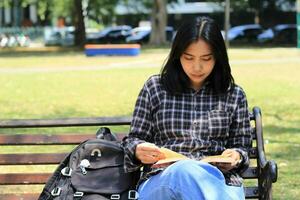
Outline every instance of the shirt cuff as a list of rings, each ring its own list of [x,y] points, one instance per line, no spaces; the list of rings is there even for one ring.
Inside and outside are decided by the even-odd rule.
[[[238,173],[242,173],[244,171],[249,167],[250,161],[248,155],[249,154],[245,151],[239,148],[233,148],[233,150],[237,151],[240,155],[241,156],[241,160],[238,165],[237,164],[236,170]]]
[[[124,168],[125,172],[133,172],[138,170],[142,165],[142,164],[135,156],[135,150],[137,145],[141,143],[144,143],[145,141],[137,139],[138,138],[126,138],[123,142],[122,144],[124,149]]]

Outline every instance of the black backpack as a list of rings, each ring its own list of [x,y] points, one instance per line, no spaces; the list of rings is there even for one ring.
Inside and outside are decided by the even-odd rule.
[[[47,182],[42,192],[39,197],[39,200],[105,200],[110,199],[119,200],[138,199],[138,194],[135,189],[136,184],[139,178],[139,171],[131,173],[125,173],[123,168],[124,164],[124,152],[120,142],[118,142],[116,137],[112,134],[108,128],[100,128],[97,132],[97,139],[90,139],[80,144],[69,154],[66,157],[59,165],[53,174]]]

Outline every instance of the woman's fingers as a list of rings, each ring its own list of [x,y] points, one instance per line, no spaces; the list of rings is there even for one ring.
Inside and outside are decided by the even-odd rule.
[[[225,149],[227,150],[223,151],[222,155],[227,157],[231,157],[232,158],[232,162],[230,163],[216,163],[215,165],[223,171],[228,171],[236,167],[237,164],[240,159],[241,159],[240,154],[240,153],[235,150],[231,149]]]
[[[159,160],[164,158],[164,155],[155,144],[149,143],[140,143],[142,144],[138,144],[136,148],[136,153],[135,151],[136,156],[142,163],[147,164],[151,164],[156,162]]]

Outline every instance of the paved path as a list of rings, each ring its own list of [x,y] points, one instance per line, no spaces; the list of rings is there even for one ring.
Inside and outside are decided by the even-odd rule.
[[[125,63],[123,62],[116,62],[109,64],[104,65],[106,66],[87,66],[65,67],[26,67],[20,68],[0,67],[0,74],[4,74],[25,73],[35,73],[33,72],[42,73],[56,72],[79,71],[97,71],[113,69],[132,68],[161,68],[163,61],[159,59],[146,59],[148,60],[142,59],[144,60],[129,61]],[[288,58],[265,59],[251,59],[231,60],[230,63],[233,66],[248,65],[263,64],[283,64],[285,65],[289,63],[299,63],[300,67],[300,58],[296,57],[290,57]]]

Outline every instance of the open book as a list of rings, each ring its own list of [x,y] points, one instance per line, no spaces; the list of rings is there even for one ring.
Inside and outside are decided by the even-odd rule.
[[[154,164],[153,163],[152,168],[165,167],[177,161],[182,160],[191,159],[179,153],[173,151],[169,149],[163,147],[159,149],[165,156],[165,158],[158,161]],[[222,155],[217,155],[213,156],[210,156],[204,157],[201,161],[209,163],[231,163],[234,161],[233,158],[224,156]]]

